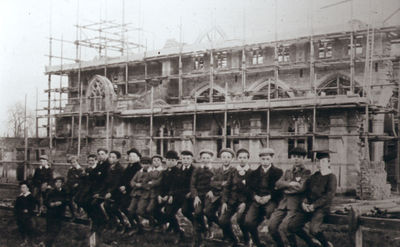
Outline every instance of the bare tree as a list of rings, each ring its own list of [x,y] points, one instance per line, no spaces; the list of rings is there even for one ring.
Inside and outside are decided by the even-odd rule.
[[[24,132],[25,112],[25,108],[23,103],[21,102],[17,102],[8,109],[8,119],[7,123],[8,129],[8,136],[15,137],[24,137]],[[35,130],[35,118],[33,113],[28,107],[26,110],[26,114],[27,128],[28,136],[33,134]]]

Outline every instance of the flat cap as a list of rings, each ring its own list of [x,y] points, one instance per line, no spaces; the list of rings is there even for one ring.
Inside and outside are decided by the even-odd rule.
[[[241,153],[247,153],[249,157],[250,155],[250,154],[248,150],[244,148],[239,148],[241,149],[237,150],[236,155],[237,156]]]
[[[212,150],[208,149],[202,149],[202,151],[201,149],[199,153],[200,157],[203,153],[208,153],[209,154],[213,157],[214,156],[214,152]]]
[[[108,150],[105,148],[98,148],[97,151],[98,154],[100,151],[105,151],[103,152],[108,153]]]
[[[292,150],[290,150],[289,154],[292,155],[296,155],[305,156],[307,155],[307,151],[303,148],[299,147],[297,147],[293,148]]]
[[[219,155],[220,157],[223,152],[227,152],[231,154],[233,158],[234,156],[235,158],[235,154],[234,150],[233,150],[230,148],[224,148],[220,150]]]
[[[172,150],[170,150],[166,152],[165,157],[167,159],[174,159],[178,160],[179,158],[179,157],[176,151]]]
[[[181,156],[186,155],[194,156],[192,152],[188,150],[184,150],[181,152]]]
[[[114,153],[116,155],[117,159],[120,159],[121,157],[121,153],[119,151],[113,150],[109,152],[111,153],[110,154]]]
[[[131,148],[131,149],[127,151],[127,155],[129,155],[131,153],[136,153],[137,155],[137,157],[138,155],[140,159],[142,156],[140,152],[135,148]]]
[[[334,153],[332,151],[328,150],[316,150],[313,152],[316,152],[316,158],[320,160],[321,159],[326,158],[330,158],[330,153]]]
[[[276,154],[275,153],[274,149],[270,148],[264,148],[259,152],[259,156],[272,155]]]
[[[155,158],[160,158],[158,159],[163,160],[163,157],[161,155],[157,154],[156,154],[152,156],[151,159],[152,160]]]
[[[41,159],[46,160],[48,161],[49,159],[47,155],[41,155],[39,158],[39,160],[43,160]]]

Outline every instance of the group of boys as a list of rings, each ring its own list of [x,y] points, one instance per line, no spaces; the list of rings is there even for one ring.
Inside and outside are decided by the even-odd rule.
[[[260,241],[258,227],[264,220],[268,218],[268,231],[277,246],[297,246],[296,235],[302,239],[310,246],[331,246],[322,232],[321,226],[325,215],[329,212],[329,207],[336,192],[336,178],[330,169],[329,152],[318,152],[316,157],[319,161],[318,170],[313,174],[305,168],[304,161],[307,154],[304,149],[297,147],[289,152],[294,166],[284,172],[273,164],[275,151],[270,148],[263,149],[258,153],[259,161],[254,170],[249,166],[250,151],[242,148],[235,152],[227,147],[218,153],[222,163],[221,167],[213,164],[215,154],[211,150],[204,149],[199,152],[200,160],[194,164],[194,154],[186,149],[179,154],[171,149],[165,155],[166,166],[162,165],[164,158],[157,154],[150,158],[142,157],[140,152],[134,148],[128,151],[128,164],[125,169],[119,162],[122,155],[116,150],[108,153],[106,149],[97,149],[97,155],[88,155],[88,166],[85,170],[79,166],[76,157],[70,159],[71,167],[68,173],[66,190],[62,189],[63,178],[56,178],[56,188],[47,193],[44,203],[52,219],[48,219],[46,246],[51,246],[59,230],[55,225],[64,213],[66,207],[73,201],[86,212],[92,223],[92,230],[101,240],[101,234],[107,225],[130,235],[143,233],[142,219],[147,219],[152,229],[170,231],[176,233],[175,244],[181,243],[184,238],[184,232],[179,224],[177,213],[180,208],[184,217],[193,224],[193,247],[204,246],[204,238],[212,233],[211,228],[213,224],[222,230],[224,239],[232,246],[239,246],[241,241],[246,247],[252,241],[255,246],[266,246]],[[242,242],[233,231],[232,220],[234,215],[242,233]],[[306,231],[303,226],[310,221],[310,230]],[[238,165],[232,164],[236,157]],[[74,207],[70,206],[72,213]]]

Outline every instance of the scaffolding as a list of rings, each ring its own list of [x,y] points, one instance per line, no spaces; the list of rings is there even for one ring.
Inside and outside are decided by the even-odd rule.
[[[80,24],[78,16],[79,14],[79,4],[78,7],[77,24],[75,25],[76,31],[76,37],[74,41],[67,40],[62,37],[58,38],[53,37],[50,28],[49,47],[49,52],[46,56],[49,58],[48,67],[54,65],[55,61],[59,61],[60,68],[57,73],[48,73],[48,89],[44,91],[47,95],[47,107],[40,109],[36,105],[36,112],[47,112],[44,114],[36,114],[36,120],[37,124],[36,131],[36,136],[39,136],[39,129],[45,128],[49,142],[50,155],[52,155],[54,134],[56,129],[55,122],[55,117],[63,112],[65,107],[66,102],[73,100],[79,100],[78,133],[78,145],[77,154],[80,156],[82,119],[83,115],[82,110],[83,99],[84,101],[81,73],[81,67],[82,61],[90,59],[82,57],[82,46],[89,54],[86,56],[92,56],[97,55],[96,59],[103,59],[104,76],[107,76],[107,62],[108,58],[118,56],[126,56],[126,90],[128,83],[128,70],[129,54],[146,49],[145,45],[130,41],[128,36],[134,33],[144,31],[139,27],[133,27],[132,24],[124,22],[124,15],[125,9],[123,0],[122,11],[122,23],[112,20],[101,20],[97,22],[91,22],[87,24]],[[68,77],[68,73],[63,67],[65,61],[74,61],[78,66],[77,72],[78,82],[78,87],[71,87],[65,86],[65,77]],[[75,46],[75,57],[69,57],[65,55],[65,51],[64,45]],[[71,142],[73,142],[74,134],[75,117],[72,115],[71,124]],[[57,42],[60,48],[60,54],[54,53],[54,42]],[[55,81],[51,76],[59,76],[59,87],[53,85]],[[47,124],[38,127],[40,119],[47,119]],[[78,92],[78,97],[64,97],[72,92]],[[108,128],[110,113],[106,111],[107,123],[107,130]],[[109,132],[106,133],[107,145],[108,145]],[[86,114],[87,123],[88,125],[88,115]]]
[[[149,119],[150,125],[148,136],[136,138],[149,140],[149,152],[152,156],[154,140],[173,140],[182,139],[182,137],[165,135],[155,136],[154,117],[177,115],[193,115],[193,130],[191,135],[186,137],[190,138],[195,147],[196,141],[205,139],[222,140],[222,144],[225,148],[228,142],[233,139],[266,140],[265,146],[270,147],[270,139],[281,138],[312,138],[313,148],[315,150],[316,137],[326,136],[330,137],[335,135],[318,133],[317,128],[318,109],[323,109],[318,98],[319,93],[316,83],[317,76],[316,69],[333,65],[348,65],[350,74],[350,97],[358,88],[354,81],[356,63],[365,63],[364,73],[365,77],[362,87],[363,99],[351,99],[348,105],[365,108],[365,127],[362,136],[365,140],[366,146],[370,142],[368,122],[371,106],[370,97],[373,84],[371,77],[373,62],[393,58],[382,58],[374,56],[373,49],[374,49],[375,29],[369,25],[367,30],[354,31],[353,26],[351,32],[346,32],[324,35],[325,38],[331,38],[344,37],[350,39],[349,54],[349,59],[327,60],[316,59],[315,48],[315,39],[311,20],[311,32],[309,36],[283,41],[277,38],[277,20],[275,24],[275,41],[259,45],[270,46],[274,47],[274,62],[270,65],[254,66],[248,65],[246,60],[249,49],[244,43],[239,47],[229,48],[239,50],[242,54],[240,68],[222,71],[215,69],[215,54],[217,50],[211,45],[208,50],[210,70],[194,75],[183,73],[183,56],[188,55],[183,52],[183,41],[180,37],[180,45],[177,53],[165,55],[168,59],[173,57],[178,59],[178,75],[167,75],[166,78],[178,79],[178,101],[180,105],[184,99],[183,92],[183,86],[185,79],[199,76],[209,77],[209,93],[208,97],[209,109],[205,110],[197,101],[201,96],[196,95],[190,111],[185,112],[159,113],[154,104],[154,86],[151,81],[164,79],[164,76],[149,75],[148,66],[151,61],[145,52],[143,59],[140,63],[144,65],[144,80],[136,80],[146,82],[146,91],[150,84],[150,105],[146,114],[134,114],[129,117],[144,117]],[[78,147],[77,152],[78,156],[81,150],[83,117],[86,117],[86,129],[89,129],[89,113],[84,113],[82,107],[86,98],[83,94],[83,85],[81,75],[83,59],[81,53],[82,47],[92,49],[99,59],[104,59],[104,64],[96,65],[97,69],[102,68],[104,76],[107,76],[107,69],[110,65],[107,58],[113,55],[124,57],[125,79],[125,92],[128,93],[129,74],[130,52],[135,51],[140,51],[144,46],[134,42],[129,42],[127,33],[133,31],[141,31],[141,28],[132,28],[123,21],[120,25],[114,21],[100,21],[84,25],[77,23],[76,28],[76,41],[70,41],[49,37],[49,65],[52,65],[52,59],[60,59],[60,69],[56,72],[49,72],[48,77],[48,100],[47,115],[41,116],[47,118],[48,124],[46,126],[49,140],[49,146],[52,150],[54,131],[53,120],[57,113],[63,113],[63,101],[70,100],[79,100],[79,112],[69,112],[71,118],[72,132],[70,138],[72,142],[75,136],[74,127],[77,116],[78,120]],[[261,133],[257,135],[248,134],[228,135],[228,118],[237,112],[244,112],[238,107],[232,110],[228,88],[229,84],[225,83],[224,101],[222,107],[213,110],[212,106],[217,104],[214,100],[214,76],[222,74],[233,74],[242,75],[242,88],[245,92],[248,75],[260,72],[273,72],[273,79],[276,84],[279,80],[280,70],[297,69],[309,69],[310,92],[314,95],[309,100],[305,100],[302,109],[309,110],[312,116],[312,130],[308,133],[283,133],[272,135],[270,129],[271,112],[275,110],[298,110],[299,106],[281,107],[271,97],[273,92],[271,87],[272,81],[270,77],[268,81],[268,87],[266,103],[258,105],[253,102],[241,102],[236,105],[243,105],[243,109],[252,109],[266,115],[267,121],[266,133]],[[279,61],[279,46],[285,43],[295,42],[300,40],[309,42],[310,49],[309,54],[310,60],[300,64],[284,64]],[[197,133],[199,115],[211,112],[223,115],[222,133],[220,135],[202,136]],[[75,61],[78,80],[78,87],[70,88],[64,86],[62,77],[67,75],[63,65],[63,61]],[[101,113],[106,117],[106,144],[108,148],[113,146],[113,136],[112,131],[114,123],[114,113],[107,110]],[[367,52],[365,58],[361,56],[356,56],[354,40],[359,34],[367,37],[366,42]],[[76,58],[67,58],[63,52],[63,44],[73,44],[76,48]],[[57,56],[53,54],[52,45],[54,41],[61,42],[61,53]],[[59,88],[52,88],[52,74],[60,77]],[[78,92],[78,97],[65,99],[62,95],[72,91]],[[353,136],[358,134],[344,134],[343,136]],[[384,136],[371,136],[379,139]],[[347,106],[334,105],[338,108]],[[86,134],[86,144],[88,141],[88,134]],[[278,89],[275,84],[274,92]],[[59,98],[54,100],[51,96]]]

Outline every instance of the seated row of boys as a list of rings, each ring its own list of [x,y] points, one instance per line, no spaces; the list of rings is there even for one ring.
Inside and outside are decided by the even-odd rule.
[[[124,226],[130,235],[142,232],[141,218],[146,218],[152,227],[168,226],[167,231],[172,231],[177,234],[176,243],[182,242],[184,233],[179,224],[176,215],[179,209],[193,225],[193,246],[203,246],[204,235],[214,224],[222,229],[224,239],[232,246],[238,246],[239,240],[232,229],[232,217],[236,215],[236,221],[242,233],[242,242],[248,247],[251,238],[255,246],[265,246],[259,239],[258,226],[268,218],[268,231],[277,246],[297,246],[296,235],[302,239],[310,246],[331,246],[324,236],[321,227],[324,217],[329,211],[329,207],[336,192],[336,178],[330,169],[329,152],[318,152],[316,157],[319,161],[318,170],[313,174],[304,167],[305,150],[296,146],[290,153],[294,166],[284,172],[273,164],[275,150],[269,148],[263,149],[259,154],[259,166],[255,169],[251,169],[249,164],[250,152],[245,149],[239,149],[236,153],[230,148],[223,149],[218,153],[223,165],[219,167],[213,167],[214,152],[207,150],[200,151],[200,163],[193,166],[193,153],[189,151],[182,151],[180,156],[174,151],[168,151],[165,156],[166,168],[162,165],[163,157],[156,155],[150,159],[141,156],[140,152],[134,148],[127,152],[129,163],[125,169],[118,163],[122,155],[117,151],[108,152],[104,149],[99,149],[96,155],[88,155],[88,166],[84,171],[79,165],[75,156],[69,160],[72,166],[68,173],[67,186],[69,193],[65,193],[64,208],[73,199],[77,205],[85,210],[92,221],[92,229],[100,238],[105,226],[110,223],[115,226]],[[51,233],[48,242],[54,241],[54,237],[58,232],[50,221]],[[310,232],[304,231],[304,225],[310,221]],[[236,157],[239,164],[235,166],[230,164]],[[51,208],[48,195],[45,205]]]

